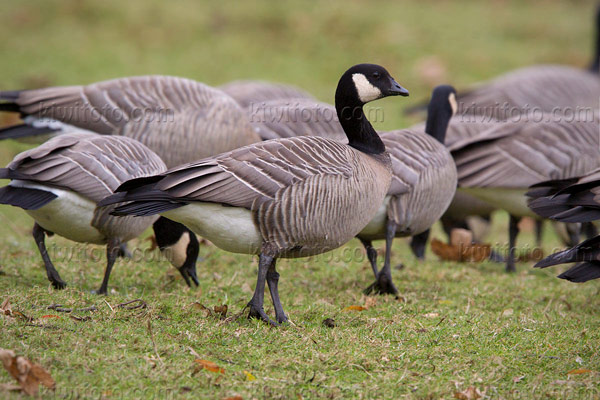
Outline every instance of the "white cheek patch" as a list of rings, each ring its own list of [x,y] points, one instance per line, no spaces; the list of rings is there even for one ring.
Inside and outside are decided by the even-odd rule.
[[[354,73],[352,77],[354,83],[360,100],[365,103],[378,99],[382,97],[382,93],[380,89],[371,84],[368,80],[365,75],[358,73]]]
[[[451,106],[452,110],[452,114],[455,115],[458,109],[458,105],[455,94],[454,93],[450,93],[448,100]]]
[[[171,262],[171,264],[177,268],[181,268],[185,262],[187,257],[187,249],[190,239],[189,232],[184,232],[178,241],[174,244],[165,248],[163,251],[164,256]]]

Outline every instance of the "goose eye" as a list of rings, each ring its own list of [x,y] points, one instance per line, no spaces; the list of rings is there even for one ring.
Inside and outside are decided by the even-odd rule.
[[[375,72],[372,74],[373,78],[378,79],[380,78],[380,74],[379,72]]]

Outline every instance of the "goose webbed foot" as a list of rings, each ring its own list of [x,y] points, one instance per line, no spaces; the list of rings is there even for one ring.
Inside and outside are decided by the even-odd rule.
[[[279,324],[269,318],[264,310],[263,306],[261,304],[260,306],[253,303],[253,301],[250,301],[247,306],[248,308],[249,306],[249,313],[248,317],[251,318],[256,318],[261,320],[273,326],[279,326]]]
[[[363,292],[368,295],[373,294],[377,294],[381,295],[390,294],[398,297],[398,291],[393,282],[391,277],[383,273],[379,273],[375,282],[365,289]]]

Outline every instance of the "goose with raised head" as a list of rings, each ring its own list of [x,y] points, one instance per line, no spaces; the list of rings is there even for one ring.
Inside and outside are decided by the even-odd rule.
[[[443,214],[452,200],[457,187],[457,171],[452,157],[444,144],[444,140],[449,120],[456,111],[455,88],[443,84],[433,90],[428,109],[428,114],[425,132],[407,129],[382,133],[381,137],[392,159],[392,182],[384,202],[380,207],[375,217],[357,236],[364,245],[375,276],[375,282],[366,289],[366,293],[392,294],[397,295],[398,292],[392,281],[390,263],[392,242],[395,237],[406,237],[420,234],[428,230]],[[382,269],[378,272],[377,259],[377,251],[373,248],[372,240],[386,239],[385,261]]]
[[[48,133],[62,128],[60,122],[101,134],[126,136],[138,140],[158,154],[168,167],[210,156],[260,141],[259,137],[250,124],[244,111],[230,96],[219,90],[193,80],[167,76],[140,76],[105,81],[84,86],[70,86],[18,91],[0,91],[0,111],[20,112],[25,123],[0,130],[0,139],[17,138]]]
[[[568,122],[564,120],[552,122],[552,115],[542,115],[543,122],[530,121],[524,116],[522,121],[501,122],[475,136],[455,143],[450,148],[457,166],[459,189],[479,198],[497,208],[506,210],[510,214],[509,227],[509,248],[506,265],[507,271],[515,271],[514,253],[519,219],[524,216],[537,217],[527,206],[526,190],[529,186],[550,179],[564,179],[579,175],[598,166],[600,162],[598,155],[598,116],[592,115],[590,119]]]
[[[600,168],[570,179],[545,181],[532,186],[527,194],[530,198],[529,207],[540,216],[561,222],[592,223],[600,220]],[[543,268],[560,264],[577,262],[577,264],[561,274],[557,277],[574,282],[585,282],[589,280],[600,278],[600,236],[595,236],[569,249],[551,255],[537,263],[534,267]]]
[[[159,214],[184,224],[226,251],[259,255],[259,271],[254,295],[248,304],[250,315],[272,323],[263,308],[265,281],[269,287],[278,323],[288,320],[279,299],[276,260],[281,257],[293,258],[319,254],[337,248],[354,237],[375,215],[383,201],[391,182],[391,161],[384,144],[362,111],[364,104],[387,96],[408,95],[408,91],[400,86],[383,67],[371,64],[359,64],[346,71],[339,80],[335,96],[337,114],[347,136],[349,145],[323,138],[307,136],[266,141],[172,169],[156,176],[132,180],[123,184],[116,194],[99,203],[103,205],[129,202],[114,209],[114,214],[143,216]]]
[[[230,96],[239,103],[242,108],[251,108],[254,106],[258,106],[264,102],[276,100],[291,99],[297,99],[316,100],[313,96],[307,92],[295,86],[287,84],[270,82],[258,80],[236,80],[217,87]]]
[[[6,204],[22,208],[35,220],[33,235],[45,265],[48,279],[55,288],[63,289],[66,285],[53,265],[45,246],[45,237],[55,234],[77,242],[107,244],[107,265],[103,281],[97,293],[106,295],[109,276],[122,244],[138,236],[154,223],[158,244],[164,244],[161,248],[190,286],[190,278],[197,286],[196,261],[198,254],[198,243],[184,226],[162,217],[151,216],[142,218],[111,216],[110,212],[116,207],[97,207],[97,202],[112,193],[120,184],[129,179],[160,173],[166,170],[165,164],[157,155],[142,144],[131,138],[99,135],[79,132],[59,135],[38,147],[18,154],[7,167],[0,170],[0,179],[11,179],[10,183],[0,189],[0,204]],[[189,238],[185,243],[170,240],[168,235]]]

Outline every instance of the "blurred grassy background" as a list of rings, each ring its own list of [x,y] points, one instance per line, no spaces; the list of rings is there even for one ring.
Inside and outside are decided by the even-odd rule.
[[[245,398],[295,395],[294,386],[310,396],[399,398],[448,398],[472,385],[504,398],[547,396],[557,398],[594,396],[598,373],[567,376],[567,371],[580,367],[579,356],[586,367],[597,371],[599,330],[597,284],[573,285],[553,278],[556,271],[534,271],[522,264],[516,277],[503,274],[500,264],[464,265],[438,262],[430,253],[427,263],[417,263],[401,240],[395,245],[394,262],[404,261],[406,269],[392,272],[405,301],[383,298],[366,313],[340,313],[343,307],[368,301],[359,293],[372,279],[365,259],[347,261],[295,260],[280,263],[282,303],[297,325],[276,331],[254,321],[239,320],[222,326],[188,305],[197,300],[210,306],[228,303],[234,312],[241,309],[255,280],[255,266],[249,267],[250,257],[227,254],[212,247],[201,251],[206,260],[199,264],[200,290],[190,291],[164,271],[165,262],[133,265],[120,260],[112,276],[110,303],[143,297],[152,310],[147,318],[121,318],[88,291],[100,283],[105,259],[55,263],[70,287],[61,293],[50,290],[30,233],[31,221],[22,211],[3,205],[0,210],[1,261],[0,294],[6,293],[17,308],[37,318],[48,312],[43,306],[59,302],[76,306],[93,303],[101,309],[87,326],[72,321],[56,322],[51,330],[0,321],[1,346],[12,348],[47,365],[63,389],[77,384],[101,391],[99,397],[112,398],[137,388],[171,389],[179,396],[220,398],[241,393]],[[363,1],[334,0],[305,2],[299,0],[230,2],[134,0],[128,1],[33,0],[17,2],[0,1],[0,90],[89,83],[110,78],[146,74],[165,74],[189,77],[215,86],[236,79],[262,79],[296,84],[330,103],[340,74],[349,66],[361,62],[382,63],[411,94],[410,99],[384,99],[373,106],[384,107],[385,119],[375,127],[382,129],[401,128],[413,122],[402,115],[402,109],[428,96],[429,90],[438,83],[450,83],[460,88],[521,66],[544,62],[586,67],[593,52],[595,2],[589,1]],[[224,365],[228,371],[222,379],[205,372],[190,374],[193,365],[188,346],[207,358]],[[4,141],[0,145],[0,162],[4,165],[27,145]],[[491,242],[506,242],[505,217],[495,224]],[[154,323],[156,345],[166,364],[157,361],[145,326]],[[326,316],[335,317],[339,327],[331,331],[320,324]],[[518,241],[531,244],[531,232],[525,232]],[[249,370],[259,378],[249,382],[242,370]],[[13,118],[0,114],[0,123],[15,123]],[[550,235],[545,250],[558,244]],[[340,251],[358,247],[356,240]],[[69,243],[60,239],[50,239],[62,246]],[[3,383],[10,379],[0,372]]]

